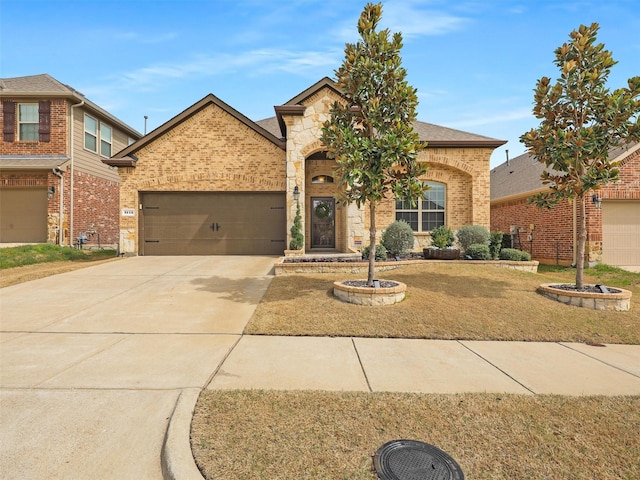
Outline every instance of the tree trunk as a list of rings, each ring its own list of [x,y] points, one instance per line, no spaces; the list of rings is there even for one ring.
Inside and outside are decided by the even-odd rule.
[[[368,273],[367,286],[373,287],[373,283],[375,271],[376,238],[375,211],[375,202],[370,201],[370,243],[369,262]]]
[[[583,288],[583,277],[586,241],[587,237],[586,218],[586,209],[584,197],[580,196],[575,199],[579,204],[580,222],[579,222],[577,242],[576,265],[576,288],[579,289]]]

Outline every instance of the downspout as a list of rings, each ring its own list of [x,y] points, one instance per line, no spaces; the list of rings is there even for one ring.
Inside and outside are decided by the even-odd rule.
[[[59,208],[58,231],[58,245],[63,246],[64,237],[63,232],[63,225],[64,203],[64,187],[63,174],[61,170],[57,167],[53,169],[52,173],[59,178]]]
[[[84,105],[86,100],[82,100],[80,103],[71,105],[71,127],[70,132],[71,136],[70,157],[71,157],[70,166],[70,204],[69,243],[72,247],[74,236],[74,137],[74,116],[73,109]]]

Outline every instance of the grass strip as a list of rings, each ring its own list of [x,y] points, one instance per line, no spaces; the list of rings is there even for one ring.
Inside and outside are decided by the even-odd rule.
[[[373,480],[372,457],[381,445],[393,439],[414,439],[435,445],[447,452],[460,464],[468,480],[487,479],[505,479],[596,478],[606,480],[640,478],[640,397],[582,397],[479,394],[431,395],[400,393],[358,393],[254,391],[204,391],[199,399],[192,425],[191,442],[196,462],[207,479],[243,480],[248,479],[332,479]]]

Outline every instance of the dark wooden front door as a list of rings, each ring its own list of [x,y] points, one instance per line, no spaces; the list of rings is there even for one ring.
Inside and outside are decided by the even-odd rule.
[[[313,197],[311,201],[311,248],[335,248],[335,199],[331,197]]]

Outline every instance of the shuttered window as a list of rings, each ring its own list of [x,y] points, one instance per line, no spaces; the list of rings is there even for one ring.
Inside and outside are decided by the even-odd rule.
[[[18,141],[39,141],[39,120],[38,103],[20,103],[18,106]]]

